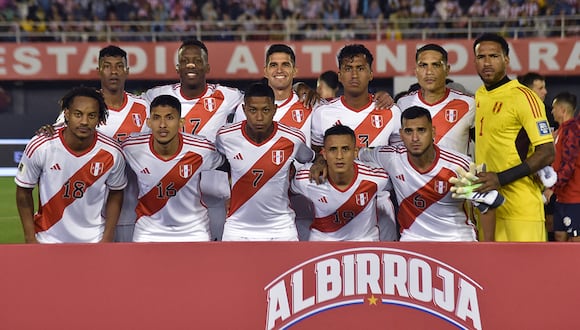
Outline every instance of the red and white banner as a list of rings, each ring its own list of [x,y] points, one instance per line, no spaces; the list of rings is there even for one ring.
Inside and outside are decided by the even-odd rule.
[[[580,276],[580,267],[573,262],[580,258],[580,245],[572,243],[518,243],[343,243],[283,242],[241,243],[210,242],[206,243],[146,244],[26,245],[0,245],[2,268],[0,318],[3,329],[313,329],[513,329],[570,329],[570,316],[565,313],[577,307],[576,281]]]
[[[0,80],[92,80],[98,78],[96,73],[98,50],[107,45],[100,43],[0,43]],[[448,51],[452,75],[475,75],[473,60],[473,40],[440,39],[425,41],[419,40],[397,41],[362,41],[374,55],[375,61],[373,67],[375,76],[380,78],[413,75],[415,50],[428,42],[438,43]],[[534,38],[532,39],[510,39],[510,74],[519,74],[534,71],[547,76],[560,76],[577,75],[580,68],[580,40],[576,38]],[[273,42],[207,42],[211,69],[208,79],[219,80],[258,79],[262,77],[266,49]],[[176,54],[180,42],[160,42],[156,43],[136,42],[121,42],[117,44],[129,53],[130,79],[147,80],[178,80],[175,70]],[[295,49],[299,78],[316,78],[321,72],[337,69],[336,55],[343,46],[351,42],[306,41],[288,43]]]

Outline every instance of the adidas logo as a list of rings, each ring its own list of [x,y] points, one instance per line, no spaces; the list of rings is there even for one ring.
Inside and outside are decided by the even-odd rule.
[[[396,175],[395,177],[400,180],[403,181],[405,181],[405,179],[403,174],[398,174],[400,175]]]
[[[57,163],[50,167],[51,170],[56,170],[60,171],[61,169],[60,165]]]
[[[318,201],[322,203],[328,203],[328,201],[326,197],[327,196],[324,196],[318,199]]]
[[[243,157],[241,153],[238,153],[232,158],[238,160],[243,160]]]
[[[140,173],[145,174],[151,174],[148,168],[145,168],[141,170]]]
[[[337,120],[334,124],[334,126],[341,125],[342,125],[341,121],[339,120]]]

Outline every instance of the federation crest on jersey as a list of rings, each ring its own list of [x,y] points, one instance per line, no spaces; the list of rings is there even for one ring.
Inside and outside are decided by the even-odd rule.
[[[104,169],[104,164],[101,162],[92,162],[90,168],[90,172],[94,177],[101,175]]]
[[[436,180],[434,184],[434,189],[437,193],[442,194],[446,194],[448,190],[448,185],[446,181]]]
[[[292,110],[292,114],[291,112],[292,118],[295,122],[300,123],[305,120],[304,111],[301,109],[294,109],[296,110]]]
[[[192,165],[190,164],[183,164],[185,165],[180,165],[179,170],[180,175],[181,177],[186,179],[190,177],[192,175],[193,171]]]
[[[132,116],[133,121],[135,125],[135,126],[140,127],[142,126],[143,122],[141,118],[140,114],[136,113],[133,113]]]
[[[356,204],[360,206],[364,206],[368,203],[369,199],[367,191],[362,193],[360,193],[355,196],[355,200]]]
[[[446,109],[445,112],[445,118],[449,123],[453,123],[457,121],[458,119],[458,110],[454,109]]]
[[[283,163],[284,161],[284,150],[273,150],[272,153],[272,161],[275,165],[279,165]]]
[[[371,118],[371,125],[376,128],[382,128],[383,126],[383,116],[381,115],[372,115]]]
[[[216,110],[217,104],[215,98],[211,97],[207,98],[204,98],[203,101],[204,109],[207,111],[212,112]]]

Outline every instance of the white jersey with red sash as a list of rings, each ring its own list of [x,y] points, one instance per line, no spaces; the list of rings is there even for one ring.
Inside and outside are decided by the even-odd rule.
[[[401,241],[475,241],[476,239],[474,227],[468,219],[463,200],[451,198],[449,178],[458,176],[457,171],[458,166],[469,171],[470,158],[457,152],[435,146],[436,156],[432,167],[421,173],[408,159],[407,149],[403,147],[384,146],[376,149],[363,149],[359,151],[359,159],[365,162],[370,162],[381,165],[388,173],[392,181],[399,205],[398,219],[401,229]]]
[[[464,154],[468,154],[469,140],[469,132],[470,128],[474,127],[475,111],[475,101],[473,97],[452,89],[447,88],[445,97],[437,103],[431,104],[426,102],[422,96],[421,90],[415,91],[399,99],[397,104],[402,111],[413,106],[420,106],[430,111],[435,132],[435,144]]]
[[[347,126],[354,130],[357,138],[357,146],[362,147],[372,147],[397,143],[400,143],[400,137],[398,131],[400,127],[400,110],[395,104],[389,110],[379,110],[375,108],[375,104],[372,100],[372,96],[369,93],[369,102],[361,109],[354,109],[349,107],[344,101],[344,96],[334,99],[328,104],[321,105],[317,107],[313,114],[312,125],[312,145],[317,146],[323,146],[323,140],[325,131],[329,128],[338,124]]]
[[[106,123],[98,126],[97,130],[106,136],[110,137],[121,143],[129,136],[134,133],[145,132],[149,131],[146,121],[149,113],[148,103],[143,99],[130,93],[124,92],[124,104],[119,108],[108,107],[108,115]],[[135,208],[137,204],[137,187],[135,175],[129,171],[127,172],[128,182],[127,186],[124,190],[124,197],[120,217],[119,215],[118,225],[130,225],[134,224],[136,219]],[[64,123],[64,117],[62,113],[57,120],[57,123]]]
[[[133,133],[145,132],[150,131],[146,124],[149,112],[148,102],[140,97],[126,92],[124,94],[124,102],[122,106],[118,108],[113,108],[108,105],[108,115],[106,123],[98,126],[97,130],[106,136],[110,137],[120,143]],[[64,124],[64,116],[62,111],[55,124],[58,125]]]
[[[295,215],[289,204],[288,190],[289,186],[289,169],[294,160],[303,163],[313,160],[314,153],[305,143],[305,137],[299,130],[274,121],[274,130],[270,138],[260,144],[254,143],[245,133],[246,120],[238,123],[225,126],[219,131],[216,142],[217,149],[225,155],[230,164],[232,185],[230,209],[224,230],[224,236],[249,237],[257,239],[267,239],[281,237],[296,236]]]
[[[123,144],[123,150],[129,164],[138,177],[139,190],[137,211],[137,219],[133,240],[138,242],[147,241],[210,241],[208,210],[201,200],[201,193],[199,188],[200,172],[204,170],[214,169],[222,164],[224,160],[223,156],[217,152],[214,145],[207,139],[187,134],[179,134],[180,145],[178,153],[174,157],[167,159],[160,158],[153,149],[153,138],[151,134],[130,137]]]
[[[181,83],[166,85],[153,88],[145,92],[143,96],[149,103],[156,97],[160,95],[170,95],[175,97],[180,101],[182,108],[181,114],[185,121],[183,132],[202,136],[215,143],[215,139],[218,129],[225,124],[228,116],[234,113],[239,104],[243,101],[243,94],[237,89],[222,86],[218,84],[207,84],[206,89],[201,97],[192,99],[185,98],[181,92]]]
[[[329,178],[322,185],[310,181],[310,164],[306,165],[299,170],[292,181],[291,188],[293,192],[306,196],[314,205],[315,218],[311,226],[311,233],[310,240],[355,241],[379,241],[379,232],[377,222],[377,214],[376,197],[378,192],[386,188],[390,178],[382,168],[373,168],[361,163],[355,162],[355,176],[350,186],[345,189],[338,189]]]
[[[119,145],[113,140],[97,132],[93,144],[86,152],[78,154],[68,148],[64,143],[63,128],[59,128],[51,137],[39,136],[33,137],[26,147],[21,160],[15,181],[18,186],[26,188],[33,188],[38,184],[40,206],[35,218],[36,239],[42,243],[83,242],[99,242],[103,235],[105,220],[101,215],[101,209],[105,202],[107,188],[113,190],[123,190],[128,182],[125,173],[125,161]]]
[[[292,92],[291,96],[284,100],[276,100],[275,103],[277,107],[273,120],[291,127],[299,129],[305,136],[307,145],[310,146],[311,138],[312,109],[304,106],[303,103],[295,92]],[[246,116],[243,112],[243,108],[241,106],[236,110],[236,114],[234,118],[234,122],[246,120]]]
[[[401,113],[398,107],[394,104],[389,110],[379,110],[375,108],[375,104],[372,100],[372,96],[368,94],[368,103],[361,109],[354,109],[348,106],[344,101],[344,96],[335,99],[326,105],[322,105],[314,110],[312,122],[312,145],[319,146],[323,146],[324,132],[329,128],[335,125],[340,124],[348,126],[355,131],[356,138],[358,147],[374,147],[401,143],[400,136],[398,131],[400,127],[400,117]],[[379,223],[381,240],[389,241],[395,240],[397,235],[394,214],[394,209],[391,201],[389,192],[385,191],[379,193]]]

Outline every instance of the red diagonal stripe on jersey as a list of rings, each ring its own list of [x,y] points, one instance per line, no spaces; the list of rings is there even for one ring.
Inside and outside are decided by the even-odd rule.
[[[184,132],[192,134],[198,134],[208,122],[217,112],[223,103],[225,98],[222,92],[217,89],[214,93],[207,97],[200,98],[192,108],[185,114],[185,123],[183,129]],[[205,103],[211,100],[208,104]]]
[[[323,232],[334,232],[345,226],[348,222],[361,213],[368,204],[372,198],[375,198],[377,187],[376,183],[366,180],[362,180],[360,185],[350,197],[337,209],[336,213],[325,217],[315,218],[311,226],[313,228]],[[366,193],[367,200],[363,206],[356,202],[360,196]]]
[[[268,151],[267,150],[246,173],[242,175],[232,188],[230,208],[228,216],[233,214],[256,193],[274,176],[282,169],[290,156],[292,156],[294,148],[294,144],[288,139],[282,136]],[[284,150],[284,161],[278,165],[274,164],[272,160],[272,152],[275,150]],[[257,171],[264,171],[258,181],[257,173],[262,173]]]
[[[451,185],[448,182],[449,178],[456,176],[455,172],[444,167],[435,177],[414,193],[403,200],[400,204],[398,219],[402,229],[408,229],[417,217],[432,205],[438,202],[445,197],[448,192]],[[441,194],[435,190],[435,185],[438,181],[446,183],[446,190]]]
[[[290,108],[279,121],[279,122],[292,127],[300,129],[302,128],[311,114],[313,110],[306,108],[302,103],[298,102],[293,104]]]
[[[393,116],[391,110],[381,110],[373,109],[367,116],[354,130],[357,136],[364,135],[367,137],[367,145],[360,144],[360,138],[358,139],[359,147],[366,147],[372,144],[372,143],[377,137],[388,123],[389,123]],[[380,126],[376,119],[381,118]]]
[[[75,183],[80,182],[84,182],[84,192],[90,187],[101,177],[111,169],[114,163],[114,159],[112,154],[105,150],[100,150],[97,154],[88,161],[71,176],[67,182],[69,187],[65,184],[46,204],[41,207],[35,217],[35,228],[36,232],[46,231],[59,221],[62,217],[65,209],[77,199],[73,197],[74,195]],[[91,166],[95,163],[102,163],[102,170],[96,176],[91,173]],[[68,193],[69,197],[64,197]]]
[[[436,129],[436,134],[435,143],[439,143],[442,137],[444,137],[450,129],[468,113],[469,107],[467,103],[463,101],[459,100],[454,100],[450,102],[442,109],[432,118],[433,125]]]
[[[134,102],[128,114],[115,133],[113,137],[116,141],[122,142],[132,133],[136,132],[140,132],[142,128],[145,123],[147,117],[146,108],[143,104],[135,103]],[[138,115],[140,119],[140,123],[136,123],[134,116]]]
[[[136,209],[137,216],[137,220],[143,216],[149,216],[156,213],[163,208],[171,197],[175,196],[180,189],[187,184],[191,178],[195,175],[202,163],[202,158],[199,154],[192,152],[187,152],[179,162],[175,164],[159,182],[159,183],[139,199]],[[181,174],[183,166],[187,166],[191,164],[190,175],[184,178]],[[171,194],[166,193],[170,190]]]

